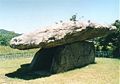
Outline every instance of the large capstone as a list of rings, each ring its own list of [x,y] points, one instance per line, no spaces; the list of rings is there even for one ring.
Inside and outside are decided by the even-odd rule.
[[[50,48],[44,48],[39,50],[36,54],[30,65],[30,70],[35,71],[40,71],[42,70],[47,71],[53,73],[57,73],[66,71],[76,68],[84,66],[89,64],[94,63],[95,59],[95,53],[94,44],[90,42],[75,42],[73,43],[64,45]]]
[[[69,43],[71,43],[79,41],[83,41],[95,38],[96,37],[100,37],[108,34],[114,31],[115,31],[116,28],[114,26],[106,25],[102,25],[94,23],[85,23],[77,21],[76,22],[70,21],[71,22],[66,22],[53,25],[54,26],[50,26],[43,28],[41,28],[38,30],[25,34],[22,35],[14,38],[10,41],[10,45],[12,48],[23,49],[40,48],[48,48],[57,46],[62,45]]]

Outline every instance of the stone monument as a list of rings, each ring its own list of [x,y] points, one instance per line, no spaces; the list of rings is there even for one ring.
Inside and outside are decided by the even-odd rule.
[[[38,71],[43,70],[47,71],[51,73],[57,73],[67,71],[76,68],[84,66],[95,62],[95,50],[93,42],[90,42],[89,40],[94,38],[103,36],[115,31],[117,29],[113,26],[109,25],[104,25],[93,23],[86,23],[78,21],[70,21],[68,22],[63,22],[50,26],[44,27],[32,32],[24,34],[20,36],[13,38],[10,42],[10,46],[13,48],[23,50],[36,48],[40,48],[40,49],[35,55],[29,67],[31,71]]]

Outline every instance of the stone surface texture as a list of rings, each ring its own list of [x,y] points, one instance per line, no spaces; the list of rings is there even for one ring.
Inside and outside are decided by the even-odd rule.
[[[48,48],[57,46],[62,45],[69,43],[80,41],[84,41],[86,40],[93,39],[93,38],[102,36],[107,35],[107,34],[112,32],[115,31],[116,28],[114,26],[102,25],[94,23],[87,23],[76,21],[77,22],[71,21],[67,22],[64,22],[56,24],[51,26],[46,26],[48,27],[41,28],[35,31],[28,33],[22,35],[14,38],[10,41],[10,45],[12,48],[16,48],[22,50],[26,49],[39,48]]]
[[[75,43],[63,45],[55,47],[48,48],[42,49],[39,50],[36,54],[30,65],[30,69],[33,71],[41,71],[41,70],[45,71],[45,70],[50,72],[52,73],[56,73],[63,72],[76,68],[84,66],[95,62],[95,53],[94,44],[91,42],[73,42]]]

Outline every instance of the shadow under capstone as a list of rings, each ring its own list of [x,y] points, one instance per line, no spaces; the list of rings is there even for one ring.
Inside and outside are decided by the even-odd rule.
[[[22,67],[13,72],[5,74],[5,76],[12,78],[17,78],[25,80],[30,80],[43,77],[47,77],[51,75],[50,72],[43,70],[45,71],[40,70],[42,71],[30,71],[29,69],[29,65],[31,64],[24,64],[20,66]]]
[[[77,68],[86,66],[86,65],[95,63],[95,51],[94,44],[92,42],[88,42],[84,41],[85,42],[76,42],[69,44],[67,44],[55,47],[50,48],[40,49],[35,55],[31,63],[30,64],[26,64],[20,66],[22,67],[17,70],[17,71],[10,73],[6,74],[7,77],[18,78],[26,80],[29,80],[43,77],[47,77],[51,75],[52,74],[54,74],[64,72]]]

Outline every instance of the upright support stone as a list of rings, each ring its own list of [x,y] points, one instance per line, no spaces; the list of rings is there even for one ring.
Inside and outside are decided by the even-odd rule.
[[[30,67],[31,70],[39,71],[42,70],[46,70],[52,73],[57,73],[67,71],[75,68],[80,67],[87,65],[91,63],[94,63],[95,59],[95,51],[93,43],[89,42],[85,42],[86,41],[82,42],[77,42],[69,44],[59,46],[55,47],[42,49],[38,51],[35,55],[35,56],[32,61]]]

